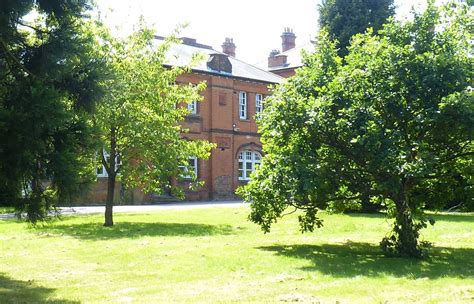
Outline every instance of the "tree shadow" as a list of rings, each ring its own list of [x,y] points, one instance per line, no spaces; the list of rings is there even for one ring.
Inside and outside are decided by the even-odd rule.
[[[474,214],[472,213],[459,213],[457,214],[429,214],[426,216],[431,217],[437,221],[456,222],[466,222],[473,223],[474,225]]]
[[[259,247],[260,250],[275,252],[279,255],[289,257],[303,259],[310,261],[312,265],[301,269],[308,271],[316,271],[336,277],[351,277],[360,276],[375,277],[389,275],[414,279],[426,278],[431,279],[443,277],[474,278],[474,248],[457,248],[433,247],[428,250],[429,257],[421,260],[404,258],[391,258],[384,255],[379,247],[373,244],[348,242],[344,244],[334,244],[312,245],[303,244]]]
[[[15,280],[10,278],[5,275],[0,273],[0,303],[37,303],[60,304],[66,304],[81,303],[78,301],[74,301],[58,299],[49,299],[52,295],[55,289],[38,286],[34,282],[30,281],[25,281]]]
[[[427,213],[425,214],[427,218],[432,218],[440,222],[467,222],[474,223],[474,213],[471,212],[467,213],[455,213],[445,214],[447,213],[438,214],[433,212],[431,213]],[[381,212],[377,213],[346,213],[344,214],[350,217],[361,218],[387,218],[385,213]],[[390,217],[389,220],[393,220]]]
[[[55,234],[64,234],[81,239],[94,240],[116,239],[125,238],[137,238],[147,236],[168,236],[191,237],[217,235],[229,235],[234,233],[233,227],[229,225],[210,225],[190,223],[166,223],[120,222],[111,227],[105,227],[101,224],[97,223],[65,224],[56,224],[38,229],[42,235]]]

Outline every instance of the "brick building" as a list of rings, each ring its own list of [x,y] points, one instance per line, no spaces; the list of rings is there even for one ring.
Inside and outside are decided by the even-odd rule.
[[[216,51],[210,46],[198,43],[195,39],[187,38],[182,38],[182,44],[173,46],[169,53],[167,65],[171,66],[187,64],[195,53],[202,53],[207,58],[197,66],[193,68],[192,72],[178,77],[177,83],[190,84],[196,84],[203,81],[207,82],[207,87],[202,94],[204,99],[200,102],[193,103],[188,106],[190,112],[182,126],[190,131],[182,136],[190,139],[205,139],[216,144],[217,148],[212,151],[209,160],[189,159],[198,179],[206,183],[196,191],[186,191],[186,199],[194,200],[231,199],[235,197],[235,189],[249,180],[249,175],[259,163],[262,155],[260,142],[254,115],[263,109],[263,100],[269,93],[269,85],[280,83],[284,80],[279,76],[234,58],[236,47],[232,39],[226,38],[222,46],[222,52]],[[124,191],[119,183],[116,187],[117,197],[126,203],[139,203],[156,201],[164,198],[149,194],[144,194],[140,190]],[[106,170],[98,170],[98,181],[87,197],[82,199],[84,202],[99,203],[105,202],[106,196]],[[163,42],[163,37],[156,36],[156,44]]]
[[[261,68],[285,78],[291,77],[295,74],[295,70],[302,66],[303,66],[302,59],[302,51],[304,50],[310,52],[314,52],[314,42],[311,41],[299,46],[296,46],[296,36],[291,28],[285,28],[281,35],[282,43],[282,47],[281,51],[275,49],[270,52],[268,59],[257,64]]]

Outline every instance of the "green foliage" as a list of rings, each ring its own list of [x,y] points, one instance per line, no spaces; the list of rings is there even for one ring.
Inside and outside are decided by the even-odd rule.
[[[286,83],[279,86],[268,101],[259,123],[265,157],[249,184],[238,191],[246,201],[252,202],[250,218],[267,232],[289,206],[305,210],[306,216],[300,217],[302,230],[310,230],[322,224],[316,215],[319,209],[341,211],[369,196],[370,201],[379,202],[387,207],[388,215],[395,218],[394,235],[384,239],[383,244],[388,252],[409,256],[419,256],[418,231],[426,226],[423,210],[427,204],[440,208],[456,198],[465,200],[467,205],[474,196],[472,179],[474,120],[474,107],[472,87],[472,27],[472,11],[464,5],[451,5],[439,9],[430,4],[426,12],[405,23],[392,21],[375,37],[371,32],[355,36],[343,66],[336,52],[335,45],[323,30],[316,54],[307,56],[305,67]]]
[[[372,28],[374,32],[378,32],[387,21],[389,17],[394,15],[395,7],[392,0],[323,0],[319,8],[319,24],[321,28],[325,28],[329,33],[330,38],[338,40],[338,52],[339,56],[343,57],[347,55],[350,42],[353,35],[360,33],[364,33],[368,28]]]
[[[153,30],[143,27],[125,39],[116,39],[104,32],[102,34],[103,40],[108,42],[104,44],[103,56],[107,58],[107,64],[112,72],[110,76],[103,84],[107,91],[102,103],[98,106],[94,121],[100,132],[100,139],[104,148],[110,155],[109,159],[99,159],[108,172],[109,181],[109,195],[107,199],[108,207],[113,203],[113,192],[110,188],[114,186],[116,177],[128,188],[140,187],[146,192],[160,193],[166,188],[179,197],[183,197],[183,190],[170,182],[172,177],[180,178],[183,172],[180,166],[189,167],[188,159],[192,156],[207,160],[213,145],[203,140],[188,140],[181,135],[187,132],[180,125],[189,111],[181,104],[203,99],[199,92],[205,88],[205,84],[176,84],[176,78],[181,74],[190,71],[190,66],[181,67],[177,66],[171,67],[166,66],[166,56],[172,45],[178,43],[176,33],[157,46],[154,42]],[[121,166],[116,166],[115,161],[118,156],[121,160]],[[202,59],[197,55],[195,61]]]
[[[82,185],[92,178],[87,174],[94,143],[91,139],[92,126],[89,115],[101,93],[97,82],[105,66],[95,52],[97,42],[91,31],[91,25],[83,16],[90,7],[87,1],[2,1],[0,13],[0,204],[15,205],[19,215],[26,211],[27,218],[34,223],[47,217],[49,211],[59,199],[63,203],[80,190]],[[29,21],[33,15],[37,18],[33,21]]]

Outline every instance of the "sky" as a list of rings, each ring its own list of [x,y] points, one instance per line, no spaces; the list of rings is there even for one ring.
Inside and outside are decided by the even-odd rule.
[[[178,24],[189,23],[179,36],[195,38],[198,43],[210,45],[216,50],[221,51],[221,46],[226,37],[232,38],[236,46],[236,58],[251,64],[255,64],[266,60],[271,50],[276,49],[281,51],[281,40],[280,36],[284,28],[288,27],[292,29],[296,36],[296,46],[307,44],[316,34],[318,30],[318,13],[317,7],[321,0],[241,0],[237,1],[209,0],[174,0],[170,1],[136,0],[131,1],[123,0],[96,0],[101,19],[109,26],[116,35],[125,35],[131,32],[141,16],[145,19],[146,23],[155,28],[157,35],[165,36],[172,32]],[[395,0],[398,17],[402,18],[407,15],[413,5],[418,10],[425,8],[425,0]]]

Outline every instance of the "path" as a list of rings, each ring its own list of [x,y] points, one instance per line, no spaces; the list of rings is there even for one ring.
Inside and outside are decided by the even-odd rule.
[[[144,212],[164,210],[191,209],[214,207],[233,207],[241,205],[247,205],[240,201],[200,201],[198,202],[183,202],[163,203],[159,203],[152,205],[118,205],[113,207],[114,213],[127,212]],[[105,213],[105,206],[78,206],[76,207],[60,207],[61,213],[62,215],[81,214]],[[7,214],[0,214],[0,219],[4,219],[15,218],[14,214],[11,213]]]

